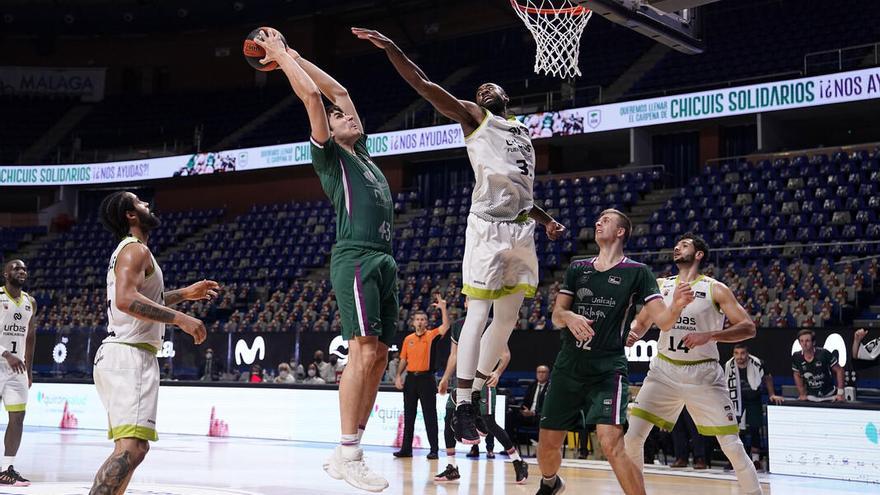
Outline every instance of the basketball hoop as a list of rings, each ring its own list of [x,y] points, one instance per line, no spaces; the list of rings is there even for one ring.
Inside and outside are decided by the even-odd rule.
[[[567,78],[581,75],[578,64],[580,40],[583,32],[592,15],[592,11],[580,5],[578,1],[564,0],[509,0],[515,11],[535,39],[537,47],[534,71],[562,78]]]

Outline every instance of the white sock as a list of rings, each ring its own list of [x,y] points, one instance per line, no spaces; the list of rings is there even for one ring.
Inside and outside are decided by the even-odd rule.
[[[365,431],[365,426],[359,426],[357,436],[358,442],[360,442],[362,438]]]
[[[340,447],[343,458],[350,460],[355,459],[360,449],[359,446],[359,441],[358,434],[342,434],[340,440]]]
[[[2,462],[2,469],[3,471],[7,470],[10,466],[14,465],[15,460],[15,456],[4,456]]]
[[[454,466],[452,467],[457,467],[455,455],[454,451],[452,454],[447,453],[446,456],[447,464]]]
[[[474,379],[479,359],[481,336],[486,326],[486,322],[492,305],[492,301],[479,299],[470,299],[464,324],[459,339],[456,366],[459,383],[463,380],[469,381]],[[470,386],[466,389],[457,389],[456,405],[460,405],[471,402]]]
[[[521,457],[515,447],[508,451],[509,458],[514,461],[517,461],[522,460]]]
[[[542,483],[548,486],[553,487],[556,483],[558,477],[557,475],[553,475],[550,477],[546,477],[542,476],[541,484]]]
[[[738,435],[734,434],[717,436],[718,441],[721,448],[733,467],[740,486],[743,492],[749,495],[758,495],[763,493],[760,485],[754,465],[749,458]]]

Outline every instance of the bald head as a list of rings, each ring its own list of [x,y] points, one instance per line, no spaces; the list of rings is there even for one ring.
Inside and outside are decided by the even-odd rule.
[[[536,370],[536,378],[538,383],[546,383],[549,379],[550,374],[550,370],[548,366],[544,365],[539,365]]]

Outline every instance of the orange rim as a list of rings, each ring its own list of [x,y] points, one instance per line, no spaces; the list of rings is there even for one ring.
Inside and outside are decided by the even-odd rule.
[[[518,4],[516,0],[510,0],[511,5],[515,8],[525,13],[543,15],[561,14],[580,15],[584,15],[590,12],[591,10],[579,5],[572,7],[559,9],[537,8],[525,6]]]

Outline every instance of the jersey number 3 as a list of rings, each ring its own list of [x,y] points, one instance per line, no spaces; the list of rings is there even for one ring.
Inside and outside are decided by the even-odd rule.
[[[530,176],[531,175],[529,169],[528,164],[526,160],[516,160],[517,166],[521,172],[522,175]]]

